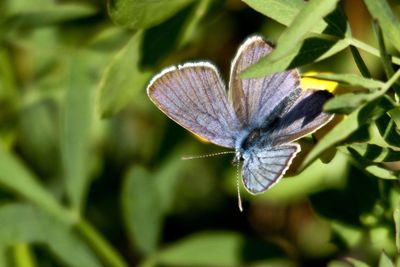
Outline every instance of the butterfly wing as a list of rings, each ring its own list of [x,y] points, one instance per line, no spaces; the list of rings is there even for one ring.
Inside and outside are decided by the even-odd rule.
[[[274,126],[274,130],[270,135],[274,145],[277,145],[291,142],[315,131],[323,126],[333,118],[333,115],[322,111],[324,103],[332,97],[332,94],[324,90],[306,90],[303,94],[283,116],[278,121]]]
[[[278,181],[285,173],[289,167],[293,159],[300,150],[300,146],[296,144],[291,144],[289,145],[285,145],[260,149],[255,149],[243,155],[244,159],[242,174],[243,172],[243,180],[245,187],[250,193],[255,194],[260,193],[265,191]]]
[[[215,67],[209,63],[189,63],[182,66],[168,68],[153,78],[147,89],[148,95],[155,105],[169,117],[188,130],[211,142],[221,146],[233,148],[239,125],[235,115],[233,109],[227,100],[226,92],[221,78]]]
[[[297,98],[299,91],[294,89],[299,88],[299,73],[295,70],[287,71],[259,78],[245,79],[240,79],[240,73],[249,66],[255,63],[261,58],[268,54],[273,50],[271,46],[259,36],[254,36],[247,39],[240,47],[232,63],[229,87],[229,99],[233,106],[238,119],[244,127],[248,126],[255,127],[262,127],[267,118],[270,119],[275,116],[279,116],[283,111],[279,109],[286,107],[290,107]]]

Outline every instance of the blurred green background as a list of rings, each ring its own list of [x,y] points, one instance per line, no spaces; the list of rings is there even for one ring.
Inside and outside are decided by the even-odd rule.
[[[195,60],[215,62],[227,82],[231,60],[241,42],[256,32],[275,44],[296,13],[306,4],[302,1],[176,0],[169,1],[111,0],[58,1],[52,0],[0,0],[0,266],[77,266],[378,266],[394,266],[400,244],[395,222],[400,222],[398,172],[398,164],[373,166],[379,169],[365,169],[367,155],[362,153],[365,144],[385,147],[390,152],[386,161],[396,161],[400,158],[393,146],[400,146],[396,134],[390,146],[384,146],[373,138],[380,134],[373,122],[358,130],[353,154],[343,142],[339,148],[331,147],[303,171],[298,168],[309,150],[344,117],[340,115],[320,133],[300,140],[304,151],[297,158],[287,177],[263,195],[251,196],[242,188],[244,212],[239,212],[236,193],[236,171],[230,155],[182,162],[181,156],[207,154],[224,150],[203,142],[164,116],[148,99],[145,89],[151,77],[167,66]],[[319,61],[318,47],[310,46],[309,55],[287,67],[302,66],[301,71],[360,74],[359,66],[347,44],[336,51],[335,56]],[[339,32],[350,25],[352,36],[374,47],[380,46],[371,24],[371,16],[361,0],[340,1],[340,9],[347,15],[335,21]],[[373,78],[385,80],[385,70],[380,58],[361,51],[362,58]],[[331,47],[345,35],[323,39],[322,49]],[[271,8],[272,16],[256,11],[261,4],[261,10]],[[392,1],[393,14],[399,14],[398,2]],[[389,53],[396,53],[395,47],[388,44]],[[338,86],[337,92],[346,91],[348,87]],[[386,128],[391,117],[381,123]]]

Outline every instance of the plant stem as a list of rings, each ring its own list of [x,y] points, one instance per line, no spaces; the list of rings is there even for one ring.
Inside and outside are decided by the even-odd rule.
[[[114,248],[104,239],[98,231],[82,218],[76,223],[75,227],[85,239],[86,239],[90,246],[94,249],[97,254],[104,262],[107,266],[114,267],[127,267],[129,266]]]
[[[349,38],[349,44],[354,46],[366,52],[376,56],[379,57],[380,57],[380,53],[378,49],[371,46],[357,39],[353,38]],[[392,56],[392,62],[397,65],[400,65],[400,58]]]

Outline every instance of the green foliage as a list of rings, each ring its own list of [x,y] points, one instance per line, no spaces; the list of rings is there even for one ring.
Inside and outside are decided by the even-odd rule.
[[[400,28],[397,2],[383,0],[363,0],[365,6],[345,5],[336,0],[236,0],[222,1],[200,0],[112,0],[104,1],[4,0],[0,5],[0,266],[299,266],[397,266],[400,261],[400,96]],[[339,84],[323,110],[337,115],[333,121],[310,137],[301,139],[302,150],[283,180],[263,195],[253,196],[243,193],[244,212],[240,213],[236,205],[236,168],[229,165],[229,158],[203,158],[191,161],[180,160],[181,156],[210,154],[216,148],[200,142],[169,120],[154,107],[146,95],[145,88],[151,77],[165,67],[189,61],[208,60],[218,63],[223,77],[227,77],[233,53],[244,38],[255,33],[260,33],[277,45],[275,51],[241,73],[244,78],[257,77],[297,67],[308,77],[315,78],[314,88],[325,82]],[[358,25],[362,31],[350,23],[362,7],[371,15],[372,20],[363,19]]]

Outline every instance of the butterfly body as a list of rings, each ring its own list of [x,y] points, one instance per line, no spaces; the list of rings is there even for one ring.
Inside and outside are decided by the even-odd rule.
[[[284,175],[300,148],[294,141],[320,128],[332,119],[332,115],[322,112],[322,105],[332,96],[327,91],[311,90],[304,91],[299,87],[300,79],[297,69],[274,74],[270,76],[248,79],[240,79],[240,74],[244,69],[253,64],[272,51],[272,47],[259,36],[255,36],[247,39],[240,47],[232,63],[228,92],[214,64],[204,62],[190,63],[166,69],[152,79],[147,89],[148,95],[155,105],[169,117],[193,133],[215,144],[225,147],[235,149],[234,163],[243,162],[242,171],[243,181],[246,189],[253,194],[263,192],[273,185]]]

